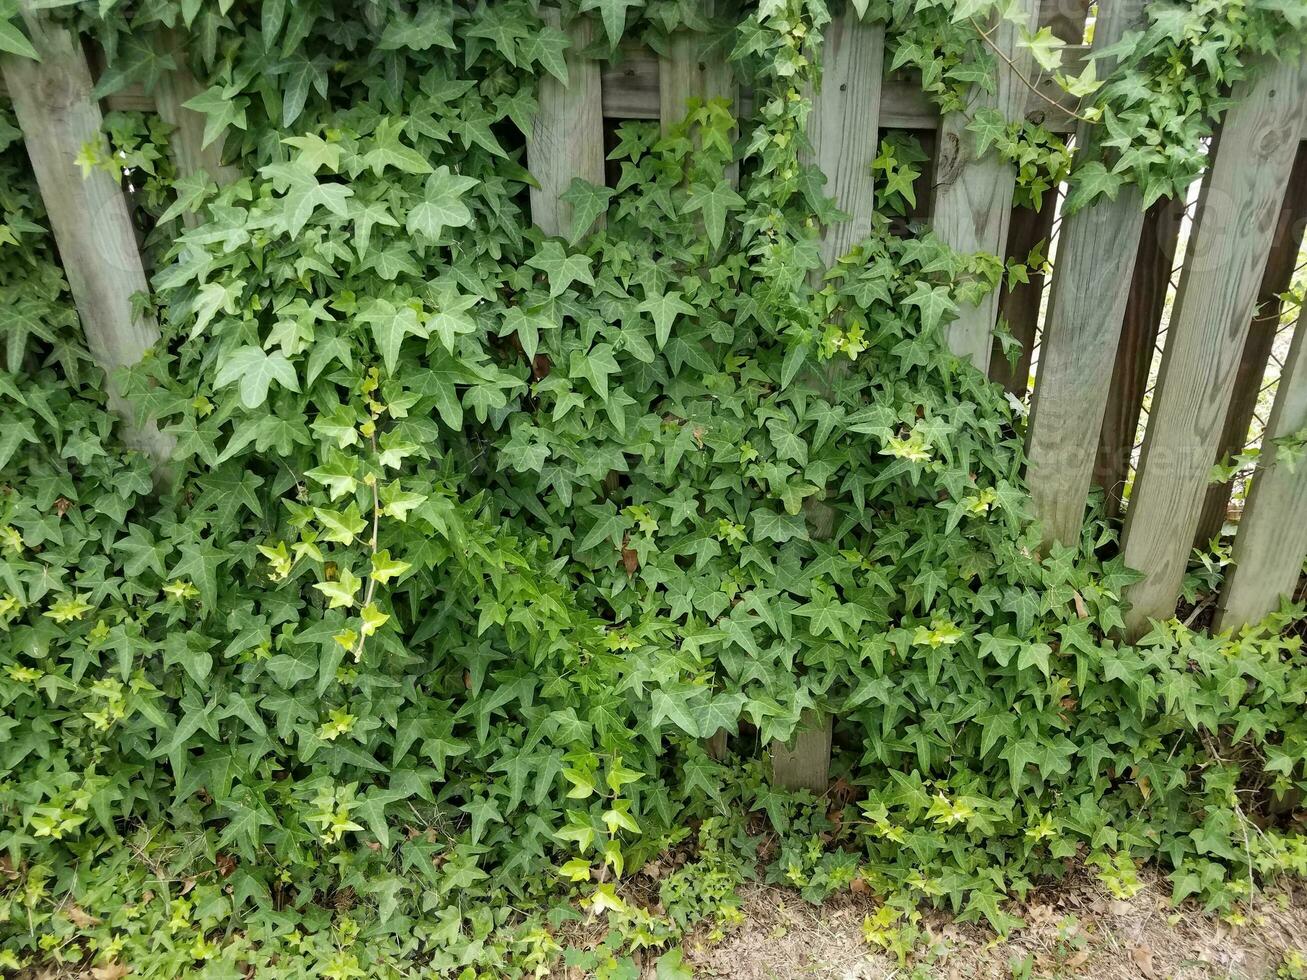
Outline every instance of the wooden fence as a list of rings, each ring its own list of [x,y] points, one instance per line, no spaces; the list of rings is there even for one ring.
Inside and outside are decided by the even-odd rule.
[[[1192,222],[1124,525],[1124,557],[1145,578],[1131,589],[1130,635],[1174,614],[1192,544],[1220,528],[1229,489],[1207,485],[1212,463],[1245,440],[1279,318],[1277,295],[1288,288],[1307,215],[1307,64],[1270,64],[1251,82],[1237,86],[1213,148]],[[1120,510],[1180,229],[1183,202],[1164,202],[1144,211],[1138,189],[1128,186],[1063,220],[1043,324],[1028,430],[1029,484],[1048,541],[1077,543],[1091,486],[1104,486],[1112,515]],[[974,156],[963,112],[940,118],[913,80],[883,79],[884,30],[844,17],[829,26],[809,135],[829,191],[852,222],[825,230],[821,253],[829,263],[868,229],[874,200],[870,166],[883,130],[929,132],[935,151],[929,209],[933,228],[957,249],[1021,256],[1051,231],[1054,210],[1013,209],[1013,172],[993,155]],[[158,337],[157,325],[132,310],[131,295],[147,286],[123,189],[104,171],[83,177],[73,160],[85,142],[99,138],[102,116],[83,40],[29,13],[27,24],[41,62],[4,55],[0,62],[93,356],[106,370],[136,361]],[[562,234],[571,222],[562,194],[575,176],[603,184],[605,127],[621,119],[678,120],[689,97],[723,97],[747,112],[748,94],[692,34],[674,38],[664,58],[627,46],[611,64],[587,60],[577,52],[591,40],[584,25],[572,25],[568,86],[543,78],[534,130],[527,139],[528,166],[540,185],[529,195],[534,220],[547,233]],[[1296,588],[1307,549],[1307,466],[1293,472],[1264,453],[1234,541],[1233,566],[1220,593],[1216,624],[1224,629],[1257,620]],[[950,329],[949,346],[1020,396],[1042,312],[1039,281],[966,308]],[[158,112],[174,125],[176,162],[183,176],[202,168],[220,180],[232,178],[213,147],[201,148],[203,120],[182,105],[201,88],[183,66],[149,93],[132,89],[107,98],[107,107]],[[1010,117],[1022,112],[1056,131],[1071,132],[1072,115],[1058,108],[1063,96],[1049,80],[1032,78],[1015,29],[1005,28],[994,36],[1004,55],[995,93],[981,98]],[[772,749],[774,776],[782,784],[826,790],[831,721],[809,714],[794,743]],[[1299,319],[1264,437],[1280,437],[1307,428],[1307,325]],[[1142,0],[1105,0],[1094,28],[1095,45],[1109,45],[1142,19]],[[1018,0],[1031,25],[1048,24],[1074,45],[1085,23],[1064,8]],[[994,324],[1001,315],[1027,348],[1015,373],[994,350]],[[149,422],[129,424],[129,440],[163,461],[170,441]],[[1076,132],[1077,145],[1092,152],[1095,132]]]

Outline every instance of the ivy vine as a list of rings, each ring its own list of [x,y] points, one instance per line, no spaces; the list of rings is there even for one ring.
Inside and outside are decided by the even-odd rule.
[[[178,33],[206,90],[194,101],[241,176],[229,185],[173,174],[161,124],[119,115],[82,162],[132,171],[162,342],[123,382],[128,397],[177,439],[172,487],[155,492],[145,460],[123,448],[90,362],[12,121],[0,120],[0,321],[5,325],[0,411],[0,965],[91,966],[171,977],[193,969],[477,977],[541,974],[561,959],[602,976],[634,976],[631,949],[672,943],[695,921],[735,922],[734,887],[760,871],[817,901],[860,880],[888,900],[871,938],[932,902],[1006,932],[1017,923],[1002,903],[1079,859],[1125,896],[1143,859],[1167,865],[1176,891],[1232,913],[1252,882],[1307,870],[1305,842],[1273,820],[1271,800],[1303,789],[1307,744],[1299,608],[1231,637],[1161,622],[1137,645],[1119,643],[1126,570],[1108,524],[1091,520],[1078,547],[1041,550],[1022,480],[1021,424],[1001,390],[950,354],[942,336],[958,308],[997,286],[1004,264],[876,220],[870,235],[831,269],[821,269],[815,238],[835,212],[804,152],[807,101],[829,12],[821,0],[769,0],[727,13],[733,69],[755,87],[754,115],[737,120],[725,103],[696,104],[676,127],[625,121],[613,132],[611,188],[572,183],[573,228],[549,238],[529,222],[526,142],[541,77],[565,77],[566,38],[527,3],[155,2],[70,4],[59,15],[102,38],[110,62],[101,87],[157,83]],[[1197,2],[1156,11],[1091,106],[1129,134],[1111,173],[1160,194],[1182,189],[1227,85],[1252,53],[1302,43],[1291,6]],[[865,13],[889,18],[896,68],[915,64],[944,109],[993,70],[973,29],[994,4],[907,0]],[[823,800],[772,785],[762,756],[813,711],[835,718],[837,788]],[[713,26],[688,3],[586,0],[563,15],[597,17],[603,46]],[[1074,164],[1048,132],[1008,121],[990,140],[1021,162],[1025,191],[1037,202]],[[892,136],[875,162],[887,213],[912,206],[914,147]],[[611,930],[597,949],[568,948],[568,922],[597,915]],[[774,853],[759,853],[760,822],[778,835]],[[644,873],[657,902],[628,884]],[[727,731],[724,757],[705,741]]]

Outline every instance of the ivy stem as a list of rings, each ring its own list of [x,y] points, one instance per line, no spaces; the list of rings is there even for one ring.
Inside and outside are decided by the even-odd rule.
[[[1081,122],[1092,124],[1095,121],[1083,115],[1076,110],[1070,109],[1046,95],[1026,77],[1011,58],[999,47],[995,44],[990,35],[974,18],[969,18],[972,25],[980,35],[987,46],[1007,64],[1015,76],[1031,91],[1048,104],[1059,111]]]

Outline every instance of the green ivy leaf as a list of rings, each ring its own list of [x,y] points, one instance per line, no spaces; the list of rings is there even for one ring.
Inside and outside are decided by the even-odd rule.
[[[608,204],[614,193],[612,189],[605,187],[599,187],[578,177],[574,177],[567,191],[561,196],[562,200],[570,204],[572,208],[572,225],[568,241],[573,244],[579,241],[590,228],[598,217],[606,212]]]
[[[419,319],[418,313],[411,304],[396,305],[385,299],[373,299],[359,314],[359,320],[370,325],[373,337],[388,372],[394,374],[403,340],[408,336],[428,337],[428,329]]]
[[[275,380],[283,387],[296,392],[300,390],[298,379],[294,367],[279,350],[269,354],[256,346],[246,345],[226,356],[222,361],[214,383],[216,389],[239,382],[241,403],[248,409],[258,408],[266,399],[270,384]]]
[[[406,221],[406,227],[409,232],[420,235],[430,242],[437,242],[446,227],[463,227],[471,222],[471,212],[461,198],[479,182],[474,178],[452,174],[448,167],[441,165],[426,181],[422,200],[409,211]]]
[[[724,233],[726,214],[743,206],[745,201],[722,179],[714,184],[697,184],[692,186],[686,205],[686,210],[703,212],[705,228],[714,249],[720,246]]]

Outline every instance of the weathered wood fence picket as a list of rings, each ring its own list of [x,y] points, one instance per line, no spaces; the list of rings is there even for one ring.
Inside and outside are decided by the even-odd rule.
[[[1122,535],[1125,560],[1146,577],[1131,590],[1130,634],[1174,614],[1191,545],[1221,529],[1230,488],[1207,485],[1212,464],[1245,441],[1279,318],[1278,294],[1289,285],[1307,216],[1307,63],[1280,63],[1236,89],[1213,148],[1192,226]],[[1105,488],[1109,515],[1120,512],[1185,202],[1162,202],[1145,212],[1137,189],[1129,187],[1068,217],[1060,229],[1028,426],[1029,482],[1047,542],[1077,542],[1092,485]],[[828,177],[827,191],[853,220],[824,230],[820,255],[830,264],[868,229],[875,200],[870,167],[884,129],[930,132],[936,149],[930,223],[947,242],[961,249],[1019,256],[1051,232],[1054,207],[1036,212],[1013,208],[1013,173],[995,155],[974,156],[963,113],[940,118],[912,79],[883,79],[884,30],[842,16],[830,25],[810,127],[813,157]],[[159,335],[154,323],[132,311],[131,295],[147,287],[126,198],[110,176],[97,171],[84,180],[73,160],[87,140],[98,139],[103,117],[83,39],[29,11],[23,15],[42,62],[0,56],[4,82],[17,114],[92,355],[107,370],[137,361]],[[720,54],[709,56],[692,35],[674,38],[665,57],[626,45],[612,63],[586,59],[587,27],[570,26],[569,86],[546,77],[540,84],[538,117],[527,141],[528,167],[540,185],[529,194],[534,220],[548,234],[565,235],[572,220],[562,195],[575,177],[604,184],[605,127],[617,119],[680,119],[688,98],[728,98],[743,112],[751,99]],[[1217,626],[1232,629],[1261,618],[1297,588],[1307,545],[1307,466],[1293,471],[1268,456],[1255,474],[1233,547],[1234,564],[1219,598]],[[1041,306],[1038,282],[966,308],[950,329],[950,347],[1018,395],[1025,393]],[[183,104],[201,90],[176,48],[177,68],[149,93],[133,88],[106,98],[103,108],[158,111],[173,127],[178,170],[231,180],[217,144],[203,146],[203,119]],[[994,37],[1006,56],[996,92],[985,101],[1010,117],[1021,111],[1055,131],[1072,132],[1074,116],[1055,107],[1064,97],[1048,79],[1031,80],[1013,29],[1005,26]],[[792,745],[772,747],[774,778],[785,785],[826,790],[831,721],[811,711]],[[1299,318],[1265,436],[1277,438],[1307,428],[1307,318]],[[1108,46],[1141,21],[1144,0],[1103,0],[1095,27],[1095,44]],[[127,439],[161,461],[169,455],[169,440],[110,391],[111,403],[127,417]],[[1076,43],[1085,19],[1067,15],[1067,5],[1019,0],[1023,14]],[[1016,372],[995,351],[993,333],[1000,315],[1027,348]],[[1076,134],[1081,153],[1095,153],[1093,133]]]

